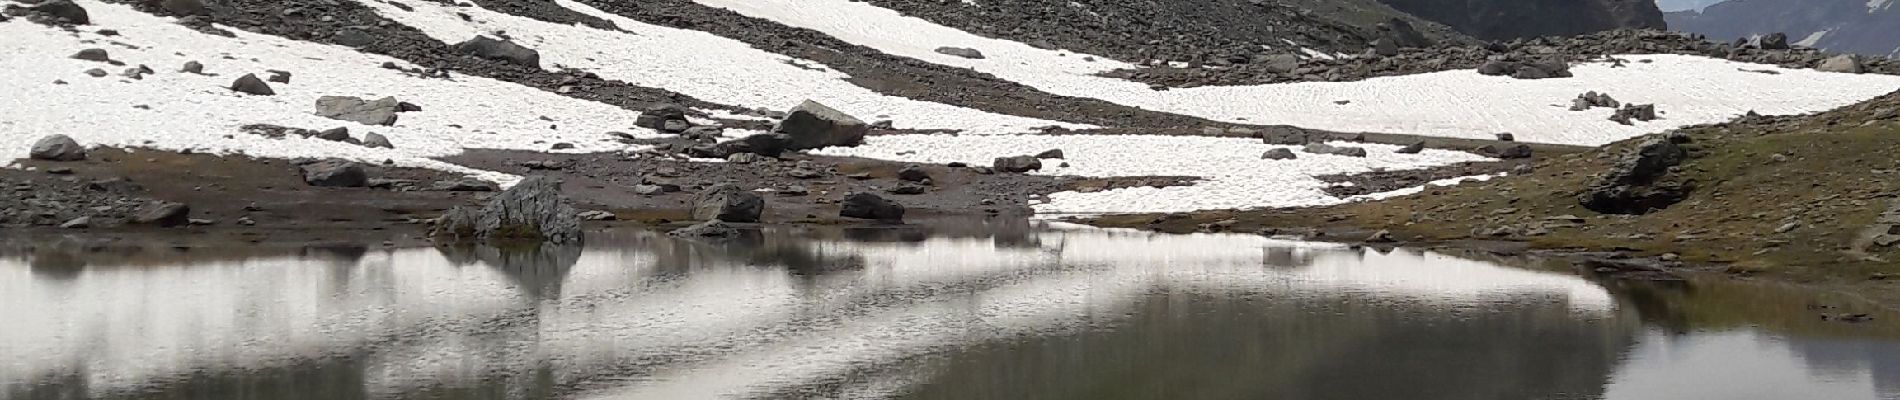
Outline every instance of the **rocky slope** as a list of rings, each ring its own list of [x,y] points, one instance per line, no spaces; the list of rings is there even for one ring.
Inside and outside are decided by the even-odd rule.
[[[1564,36],[1623,28],[1664,29],[1665,21],[1655,2],[1648,0],[1378,0],[1399,10],[1450,26],[1464,33],[1486,40],[1503,40],[1543,36]]]
[[[1108,75],[1168,87],[1225,86],[1294,82],[1333,82],[1356,81],[1370,78],[1476,68],[1495,58],[1528,61],[1560,57],[1571,62],[1600,60],[1607,56],[1622,54],[1677,54],[1713,57],[1745,62],[1778,65],[1791,68],[1815,68],[1828,60],[1830,55],[1808,48],[1768,49],[1740,48],[1728,43],[1714,42],[1679,33],[1654,30],[1616,30],[1568,37],[1545,37],[1480,45],[1444,45],[1423,49],[1403,49],[1388,55],[1369,54],[1364,56],[1329,59],[1288,60],[1284,63],[1229,65],[1216,68],[1198,67],[1157,67],[1114,71]],[[1884,58],[1858,59],[1863,73],[1900,74],[1900,64]]]
[[[1067,49],[1137,63],[1157,60],[1190,63],[1245,63],[1265,55],[1286,53],[1299,54],[1302,47],[1330,53],[1361,53],[1377,40],[1394,36],[1390,28],[1398,24],[1408,25],[1428,42],[1470,42],[1468,38],[1441,25],[1413,17],[1370,0],[1325,1],[1321,0],[1086,0],[1068,1],[1046,0],[993,1],[871,0],[872,4],[981,35],[1024,42],[1038,47]]]
[[[1796,44],[1837,52],[1879,56],[1900,56],[1900,23],[1900,9],[1890,0],[1852,1],[1755,0],[1751,1],[1727,1],[1709,6],[1699,12],[1693,10],[1667,13],[1666,17],[1672,29],[1706,35],[1719,40],[1724,40],[1783,32]]]

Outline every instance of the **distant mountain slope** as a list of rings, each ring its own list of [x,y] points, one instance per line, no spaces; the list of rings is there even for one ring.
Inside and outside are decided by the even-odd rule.
[[[1153,60],[1190,62],[1248,58],[1273,53],[1302,53],[1301,47],[1328,53],[1363,53],[1373,41],[1386,36],[1377,26],[1397,19],[1411,25],[1429,41],[1471,42],[1470,38],[1447,27],[1408,15],[1372,0],[866,0],[870,4],[984,36],[1022,42],[1038,47],[1067,49],[1137,63]]]
[[[1690,11],[1667,13],[1668,24],[1674,29],[1706,35],[1718,40],[1779,32],[1786,33],[1793,42],[1830,51],[1885,56],[1900,56],[1900,9],[1894,0],[1839,0],[1827,1],[1805,0],[1730,0],[1708,7],[1700,12]]]
[[[1662,12],[1653,0],[1378,0],[1399,10],[1446,25],[1477,38],[1489,40],[1503,40],[1543,36],[1567,36],[1623,28],[1642,28],[1663,29],[1665,24]]]

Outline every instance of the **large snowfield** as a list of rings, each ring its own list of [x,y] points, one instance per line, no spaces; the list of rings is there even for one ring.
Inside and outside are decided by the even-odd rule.
[[[1522,141],[1559,144],[1598,145],[1678,127],[1726,121],[1751,110],[1766,115],[1800,114],[1834,109],[1900,89],[1900,76],[1836,74],[1677,55],[1633,55],[1620,58],[1643,60],[1618,69],[1600,62],[1573,67],[1573,79],[1524,80],[1487,76],[1464,70],[1336,83],[1326,82],[1152,90],[1146,84],[1092,75],[1132,65],[1092,55],[1037,49],[1018,42],[982,37],[865,3],[842,0],[694,0],[701,3],[792,26],[811,29],[890,54],[980,71],[1058,95],[1095,98],[1140,108],[1239,123],[1278,124],[1333,131],[1395,133],[1483,139],[1508,131]],[[1627,127],[1608,120],[1611,109],[1569,112],[1570,100],[1587,91],[1606,92],[1627,103],[1656,104],[1664,119]],[[940,46],[975,48],[987,58],[974,60],[934,52]]]
[[[460,75],[448,80],[421,78],[378,66],[397,60],[348,48],[243,32],[233,39],[196,32],[162,18],[94,0],[76,0],[91,12],[94,25],[71,33],[18,19],[0,24],[0,89],[9,94],[0,105],[0,139],[12,144],[0,157],[23,157],[34,138],[64,133],[87,145],[132,146],[281,158],[336,157],[470,173],[508,184],[510,175],[461,167],[434,160],[472,147],[545,151],[558,142],[577,146],[568,152],[629,151],[608,132],[654,137],[659,133],[633,126],[636,112],[501,81]],[[862,3],[839,0],[696,0],[702,3],[823,33],[892,54],[982,72],[1060,95],[1088,97],[1142,108],[1227,121],[1354,132],[1367,131],[1478,139],[1507,131],[1529,142],[1594,145],[1692,124],[1722,121],[1752,110],[1766,114],[1795,114],[1831,109],[1900,89],[1900,77],[1825,73],[1686,56],[1630,56],[1629,66],[1577,65],[1574,78],[1526,81],[1453,71],[1343,83],[1304,83],[1153,91],[1143,84],[1093,75],[1132,64],[973,35]],[[1482,159],[1469,153],[1436,151],[1401,156],[1393,146],[1366,145],[1370,158],[1301,154],[1299,160],[1273,161],[1259,159],[1271,146],[1247,139],[1156,136],[1058,136],[1026,134],[1041,126],[1089,127],[880,94],[848,82],[848,76],[815,62],[775,54],[709,33],[648,25],[567,0],[555,4],[613,22],[619,31],[558,24],[471,7],[412,1],[411,11],[378,1],[354,0],[447,44],[498,32],[540,52],[544,69],[576,68],[630,84],[671,90],[715,103],[782,110],[810,98],[867,120],[891,120],[897,128],[960,130],[962,135],[875,136],[864,147],[823,149],[817,153],[912,162],[965,162],[986,166],[992,158],[1060,148],[1069,159],[1051,162],[1039,174],[1101,177],[1162,175],[1202,177],[1198,185],[1056,194],[1035,207],[1041,212],[1094,213],[1321,205],[1348,201],[1325,194],[1317,175],[1423,168]],[[314,99],[330,95],[397,98],[418,104],[425,110],[403,114],[395,127],[367,126],[313,116]],[[348,126],[358,138],[371,131],[390,137],[396,149],[376,149],[313,139],[269,139],[240,133],[247,123],[314,129]],[[1607,120],[1608,109],[1568,112],[1569,99],[1591,90],[1606,92],[1628,103],[1656,103],[1664,119],[1626,127]],[[290,84],[273,83],[277,96],[248,96],[225,89],[237,76],[269,69],[294,72]],[[158,72],[137,80],[117,76],[125,68],[68,58],[84,48],[103,48],[130,66],[147,65]],[[976,60],[937,54],[939,45],[983,50],[988,59]],[[192,59],[204,63],[210,76],[173,72]],[[95,79],[83,71],[101,67],[114,75]],[[99,27],[118,30],[119,36],[98,36]]]

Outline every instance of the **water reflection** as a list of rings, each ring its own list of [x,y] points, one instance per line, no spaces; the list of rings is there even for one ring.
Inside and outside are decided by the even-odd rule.
[[[730,242],[680,241],[637,230],[591,233],[587,247],[385,249],[340,245],[244,256],[232,251],[157,249],[119,252],[81,244],[0,249],[0,399],[135,398],[355,399],[722,398],[1445,398],[1761,398],[1766,394],[1813,393],[1841,399],[1894,398],[1900,349],[1889,326],[1817,323],[1806,299],[1710,284],[1604,286],[1580,278],[1410,250],[1379,252],[1234,235],[1174,235],[1048,227],[1023,221],[995,221],[887,229],[795,229],[754,232]],[[1715,367],[1748,364],[1746,374]]]

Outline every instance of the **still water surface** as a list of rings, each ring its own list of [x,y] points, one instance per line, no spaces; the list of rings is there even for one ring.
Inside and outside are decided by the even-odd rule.
[[[53,240],[7,248],[0,265],[0,399],[146,398],[151,399],[658,399],[754,398],[1101,399],[1900,399],[1900,332],[1885,314],[1863,325],[1819,321],[1819,313],[1864,312],[1851,302],[1781,288],[1698,281],[1669,285],[1598,282],[1549,266],[1511,267],[1487,260],[1405,250],[1385,252],[1239,235],[1172,235],[1045,226],[1013,221],[919,228],[771,230],[724,243],[680,241],[641,231],[595,232],[586,248],[496,249],[386,249],[339,245],[276,252],[209,249],[107,250]]]

